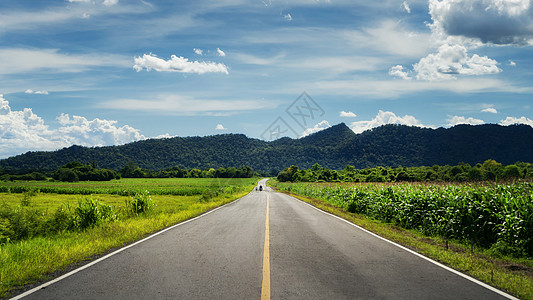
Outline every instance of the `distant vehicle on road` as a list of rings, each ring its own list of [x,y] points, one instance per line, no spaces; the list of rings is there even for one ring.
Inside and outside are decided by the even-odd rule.
[[[259,187],[259,191],[262,191],[263,189],[261,185]]]

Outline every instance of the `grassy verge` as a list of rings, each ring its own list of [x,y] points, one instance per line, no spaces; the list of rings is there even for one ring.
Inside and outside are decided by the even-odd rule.
[[[340,208],[328,204],[323,201],[299,195],[285,191],[280,191],[310,204],[327,212],[334,214],[381,236],[404,246],[455,269],[520,298],[521,299],[533,299],[533,261],[525,259],[499,258],[492,257],[485,251],[476,249],[472,252],[470,247],[451,241],[447,242],[443,239],[435,237],[428,237],[415,230],[406,230],[393,225],[377,221],[358,214],[350,213]],[[268,182],[275,187],[276,182]]]
[[[42,236],[5,244],[0,246],[0,297],[5,297],[28,284],[49,279],[53,273],[57,274],[72,264],[86,260],[105,253],[111,249],[123,246],[167,227],[194,217],[246,195],[253,187],[255,182],[251,180],[240,184],[241,188],[232,192],[210,197],[206,200],[204,196],[172,196],[160,195],[153,197],[156,205],[150,213],[122,219],[118,221],[102,223],[98,226],[81,231],[66,231],[50,236]],[[47,194],[35,196],[31,201],[51,212],[66,199],[72,200],[72,195],[59,195]],[[117,206],[124,205],[125,198],[114,195],[98,195],[96,199]],[[3,194],[4,203],[6,200],[18,201],[18,197],[7,194]]]

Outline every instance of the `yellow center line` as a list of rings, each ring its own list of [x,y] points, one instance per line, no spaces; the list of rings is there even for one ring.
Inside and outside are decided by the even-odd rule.
[[[269,195],[267,192],[266,220],[265,223],[265,240],[264,244],[263,267],[263,276],[262,283],[261,300],[270,299],[270,266],[269,243]]]

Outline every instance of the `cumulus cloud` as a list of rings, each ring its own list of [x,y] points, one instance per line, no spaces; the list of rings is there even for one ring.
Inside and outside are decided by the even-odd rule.
[[[159,58],[153,54],[145,54],[141,57],[135,57],[134,60],[135,63],[133,67],[138,73],[144,69],[148,71],[153,70],[160,72],[170,72],[193,73],[201,74],[208,73],[222,73],[229,74],[227,66],[221,63],[209,62],[190,61],[186,58],[172,55],[170,60],[164,60]]]
[[[358,116],[354,113],[350,111],[349,112],[343,111],[340,112],[340,117],[348,117],[353,118]]]
[[[199,55],[203,55],[203,50],[201,49],[195,48],[193,49],[195,54]]]
[[[523,124],[528,125],[533,127],[533,120],[530,119],[522,116],[523,117],[518,118],[514,117],[507,117],[506,119],[502,120],[501,120],[499,124],[505,126],[516,124]]]
[[[404,71],[404,67],[400,65],[396,65],[389,70],[389,75],[393,76],[398,77],[405,80],[410,80],[412,79],[409,75],[407,71]]]
[[[331,126],[328,121],[324,120],[314,126],[314,127],[306,129],[302,134],[302,137],[304,137],[320,131],[331,127]]]
[[[413,66],[413,70],[418,80],[438,80],[455,79],[459,76],[470,75],[486,75],[499,73],[498,62],[488,57],[469,53],[482,46],[488,45],[515,46],[533,45],[533,6],[530,0],[429,0],[429,12],[433,22],[429,26],[432,31],[432,38],[438,47],[435,53],[429,54]],[[391,69],[390,75],[406,79],[395,69]],[[513,62],[509,61],[510,66],[517,65]]]
[[[217,48],[217,52],[218,56],[222,56],[222,57],[226,56],[225,52],[223,51],[219,48]]]
[[[35,91],[31,89],[28,89],[24,92],[27,94],[35,94],[48,95],[49,93],[49,92],[45,90],[39,91]]]
[[[516,62],[515,62],[511,60],[509,60],[508,65],[513,67],[516,66]]]
[[[456,75],[478,75],[495,74],[501,71],[498,67],[498,62],[485,56],[483,57],[476,54],[469,56],[466,47],[457,44],[453,45],[446,44],[439,47],[437,53],[431,54],[426,57],[421,59],[418,63],[413,66],[417,74],[417,79],[428,80],[454,79]]]
[[[424,127],[429,127],[424,125],[414,117],[410,115],[406,115],[402,117],[397,115],[392,112],[379,110],[378,114],[374,119],[367,121],[362,121],[352,122],[350,126],[352,130],[356,133],[361,133],[367,130],[384,125],[389,124],[398,124],[411,126]]]
[[[217,124],[216,128],[214,129],[217,130],[221,130],[222,131],[227,129],[221,124]]]
[[[170,138],[177,137],[177,136],[170,135],[169,133],[164,133],[166,134],[159,135],[152,138],[157,139],[166,139]]]
[[[502,45],[524,45],[531,44],[533,37],[533,8],[530,0],[465,0],[461,1],[453,0],[429,0],[429,7],[430,14],[433,20],[432,29],[441,34],[453,36],[460,36],[479,40],[483,43],[488,43]]]
[[[481,112],[491,113],[493,114],[497,114],[498,112],[495,108],[491,107],[487,107],[487,108],[481,110]]]
[[[118,121],[103,120],[99,119],[89,120],[83,117],[77,116],[70,116],[66,114],[61,114],[57,119],[60,126],[56,129],[52,129],[45,123],[43,119],[34,113],[31,108],[25,108],[21,111],[12,111],[7,100],[0,94],[0,157],[4,158],[29,151],[44,150],[54,150],[75,144],[86,146],[109,145],[123,144],[139,140],[146,139],[138,130],[127,125],[120,127],[116,125]]]
[[[478,125],[486,123],[483,120],[477,119],[470,117],[467,118],[463,116],[454,116],[446,120],[448,121],[447,126],[451,127],[457,125],[461,124]]]

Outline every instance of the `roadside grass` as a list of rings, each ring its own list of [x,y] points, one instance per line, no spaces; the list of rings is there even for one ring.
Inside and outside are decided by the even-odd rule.
[[[145,214],[120,218],[116,221],[105,222],[97,226],[80,231],[65,231],[49,236],[41,236],[19,241],[6,243],[0,246],[0,298],[12,295],[29,284],[47,280],[55,275],[64,273],[74,264],[102,255],[111,249],[123,246],[165,228],[192,218],[217,207],[233,201],[249,193],[256,182],[255,178],[246,180],[239,180],[236,184],[239,188],[232,189],[227,193],[221,193],[203,201],[201,195],[193,196],[184,196],[152,195],[155,205],[151,211]],[[80,199],[80,195],[37,194],[30,198],[30,205],[34,205],[48,214],[53,214],[56,209],[67,203],[75,204]],[[94,196],[97,200],[113,206],[114,210],[125,215],[127,197],[115,195],[98,194]],[[19,205],[23,195],[19,194],[8,194],[2,193],[0,197],[0,202],[8,203],[13,206]],[[181,183],[174,180],[174,185]]]
[[[341,208],[330,205],[321,200],[303,196],[294,193],[276,189],[281,192],[292,196],[327,212],[331,213],[389,240],[396,242],[425,256],[484,282],[521,299],[533,300],[533,261],[526,259],[517,259],[510,257],[494,257],[486,250],[473,248],[473,253],[470,245],[464,245],[455,241],[447,241],[443,238],[427,236],[416,230],[407,230],[391,224],[385,223],[357,214],[348,212]],[[276,181],[272,180],[268,183],[275,188]]]

